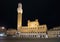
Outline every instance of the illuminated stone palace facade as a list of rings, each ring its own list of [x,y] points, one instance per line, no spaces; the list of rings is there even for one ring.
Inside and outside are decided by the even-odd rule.
[[[34,21],[32,21],[28,20],[27,26],[22,26],[22,12],[23,14],[22,4],[20,3],[19,2],[17,10],[18,14],[17,26],[17,30],[19,34],[20,37],[24,37],[28,38],[26,37],[33,38],[39,38],[37,37],[41,38],[39,37],[43,38],[47,37],[46,31],[47,33],[47,28],[46,24],[40,25],[39,24],[38,19],[37,19]]]
[[[48,37],[51,38],[55,38],[60,37],[60,27],[55,27],[53,28],[49,30],[48,30],[47,34],[48,32]]]

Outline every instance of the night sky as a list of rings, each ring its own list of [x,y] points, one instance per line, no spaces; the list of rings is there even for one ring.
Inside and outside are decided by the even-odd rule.
[[[15,28],[13,29],[17,28],[17,10],[18,4],[20,1],[23,5],[23,26],[26,26],[27,24],[27,20],[31,19],[29,20],[34,21],[36,19],[38,19],[40,24],[47,24],[48,28],[57,27],[55,26],[60,26],[60,21],[59,17],[60,18],[58,13],[57,15],[57,11],[56,8],[57,10],[56,5],[56,0],[0,0],[0,26],[5,26],[7,28]]]

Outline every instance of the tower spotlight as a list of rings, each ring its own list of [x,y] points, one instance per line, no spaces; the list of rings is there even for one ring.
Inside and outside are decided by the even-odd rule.
[[[5,27],[2,27],[2,29],[5,29]]]

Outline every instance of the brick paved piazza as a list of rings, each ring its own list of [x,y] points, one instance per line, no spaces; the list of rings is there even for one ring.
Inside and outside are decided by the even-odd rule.
[[[40,39],[42,38],[38,39],[25,39],[27,38],[24,39],[18,38],[6,37],[0,37],[0,42],[60,42],[60,38],[52,38]]]

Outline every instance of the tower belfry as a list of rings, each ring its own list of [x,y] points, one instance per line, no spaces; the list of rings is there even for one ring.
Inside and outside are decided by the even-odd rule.
[[[18,14],[17,18],[18,16],[17,21],[17,29],[19,32],[21,27],[22,29],[22,15],[23,11],[22,7],[22,3],[19,3],[18,6],[17,10]]]

